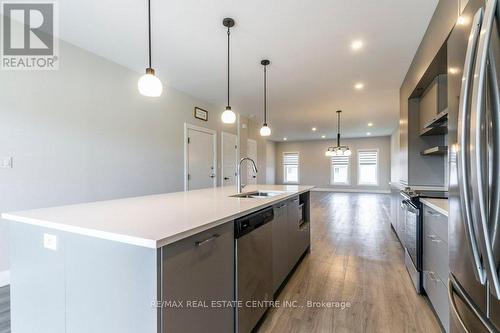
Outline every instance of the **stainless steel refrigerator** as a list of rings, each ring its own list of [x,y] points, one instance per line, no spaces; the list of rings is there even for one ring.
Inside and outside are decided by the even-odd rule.
[[[499,33],[500,11],[499,0],[470,0],[450,36],[447,44],[448,64],[449,151],[450,189],[449,235],[450,273],[448,287],[450,307],[450,332],[500,332],[500,279],[499,275],[500,255],[500,97],[498,76],[500,72],[500,46]]]

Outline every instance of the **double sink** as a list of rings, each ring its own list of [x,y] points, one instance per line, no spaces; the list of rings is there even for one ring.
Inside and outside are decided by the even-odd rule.
[[[252,191],[254,192],[249,192],[233,195],[230,197],[243,198],[252,198],[261,199],[268,198],[280,195],[286,193],[282,191]]]

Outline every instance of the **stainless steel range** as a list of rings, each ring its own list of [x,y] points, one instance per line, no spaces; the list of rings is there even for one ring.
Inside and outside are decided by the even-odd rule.
[[[423,293],[422,281],[423,259],[423,234],[422,205],[419,198],[448,198],[448,192],[441,191],[416,190],[407,187],[400,192],[401,200],[402,217],[405,221],[401,221],[404,225],[403,239],[400,240],[405,249],[405,265],[418,294]]]

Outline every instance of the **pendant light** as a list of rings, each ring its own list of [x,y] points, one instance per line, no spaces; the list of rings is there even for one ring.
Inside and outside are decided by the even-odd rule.
[[[232,110],[230,104],[230,28],[235,25],[235,21],[231,18],[226,18],[223,20],[223,24],[227,29],[227,105],[221,116],[222,122],[228,124],[234,124],[236,120],[236,114]]]
[[[266,136],[270,136],[271,134],[271,130],[268,126],[267,121],[267,67],[270,63],[270,61],[268,60],[262,60],[260,64],[264,66],[264,122],[262,127],[260,130],[260,135],[265,137]]]
[[[148,0],[148,40],[149,62],[149,66],[146,70],[146,74],[141,77],[138,82],[138,89],[140,93],[145,96],[152,97],[157,97],[161,96],[163,89],[162,83],[159,78],[155,76],[155,72],[151,64],[152,63],[151,58],[151,7],[150,0]]]
[[[341,125],[340,121],[342,111],[338,109],[337,114],[337,146],[333,147],[328,147],[327,151],[325,152],[325,156],[350,156],[352,153],[348,146],[341,146],[340,143],[340,138],[341,136],[340,131]]]

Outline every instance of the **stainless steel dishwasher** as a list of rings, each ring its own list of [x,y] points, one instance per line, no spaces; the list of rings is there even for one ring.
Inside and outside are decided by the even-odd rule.
[[[270,207],[235,220],[236,276],[236,298],[241,305],[237,307],[236,314],[236,327],[238,333],[248,333],[252,331],[267,310],[273,298],[272,245],[272,227],[271,223],[274,218],[273,208]]]

